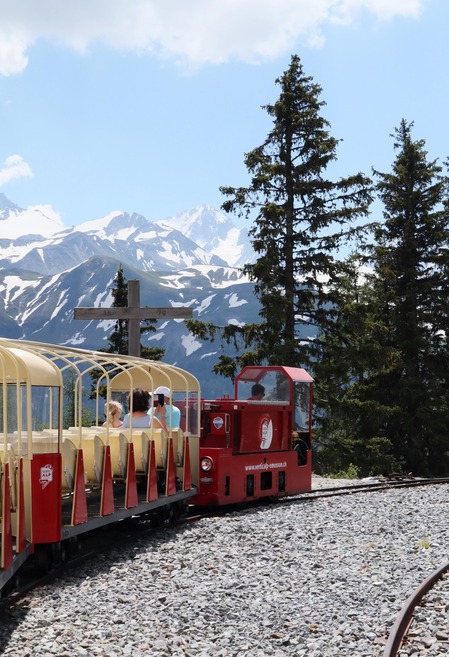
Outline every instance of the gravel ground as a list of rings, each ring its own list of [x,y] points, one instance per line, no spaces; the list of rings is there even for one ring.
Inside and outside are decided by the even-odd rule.
[[[63,579],[32,593],[21,607],[2,612],[0,628],[0,654],[18,657],[116,657],[121,654],[136,657],[299,657],[381,656],[387,636],[404,601],[429,574],[449,560],[448,488],[442,485],[405,490],[401,489],[324,499],[297,505],[274,505],[220,518],[206,519],[174,529],[165,528],[121,554],[111,551]],[[435,622],[447,638],[447,623],[445,607]],[[448,654],[438,642],[428,645],[428,656]],[[314,488],[345,483],[314,478]]]

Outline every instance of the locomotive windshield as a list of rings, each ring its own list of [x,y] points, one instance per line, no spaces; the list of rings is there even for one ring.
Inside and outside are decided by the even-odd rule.
[[[293,406],[293,431],[300,432],[309,432],[311,423],[311,391],[312,379],[305,370],[298,368],[267,366],[268,367],[247,366],[237,378],[236,383],[236,395],[238,400],[247,400],[259,404],[280,403]]]
[[[254,396],[254,390],[258,391],[263,389],[263,402],[272,401],[290,403],[290,380],[283,371],[269,370],[259,370],[254,367],[254,372],[252,377],[239,380],[238,385],[238,399],[250,399]]]

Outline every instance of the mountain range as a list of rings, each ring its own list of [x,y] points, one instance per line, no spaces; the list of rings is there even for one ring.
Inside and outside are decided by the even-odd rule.
[[[219,325],[258,321],[259,304],[254,294],[254,286],[241,272],[240,267],[255,258],[247,231],[236,226],[228,215],[205,205],[159,221],[150,221],[140,214],[115,211],[102,218],[71,227],[64,226],[56,216],[42,208],[21,209],[0,192],[0,336],[62,344],[95,349],[108,347],[107,338],[115,327],[112,320],[74,320],[74,308],[82,306],[111,307],[113,302],[111,291],[117,270],[121,265],[127,280],[140,280],[140,306],[159,307],[187,307],[193,310],[193,318]],[[205,397],[233,392],[230,381],[212,374],[212,367],[222,352],[233,353],[229,346],[223,347],[220,342],[200,342],[189,333],[183,320],[174,319],[156,322],[156,332],[142,335],[142,344],[165,348],[164,360],[189,370],[199,378]]]

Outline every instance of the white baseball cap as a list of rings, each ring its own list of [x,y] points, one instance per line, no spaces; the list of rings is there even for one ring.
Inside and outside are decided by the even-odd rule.
[[[162,394],[167,397],[171,396],[170,395],[170,391],[168,387],[164,386],[159,386],[154,390],[154,394],[156,395],[158,394]]]

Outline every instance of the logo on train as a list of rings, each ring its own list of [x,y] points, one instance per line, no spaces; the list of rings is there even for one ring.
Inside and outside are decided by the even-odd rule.
[[[39,483],[41,484],[42,490],[46,488],[53,480],[53,467],[50,463],[46,465],[41,467],[40,470],[40,474]]]
[[[267,449],[271,446],[273,435],[273,424],[271,418],[268,416],[263,416],[260,421],[259,425],[259,429],[260,449]]]
[[[215,428],[215,429],[220,430],[222,427],[224,423],[223,417],[217,416],[213,418],[213,424]]]

